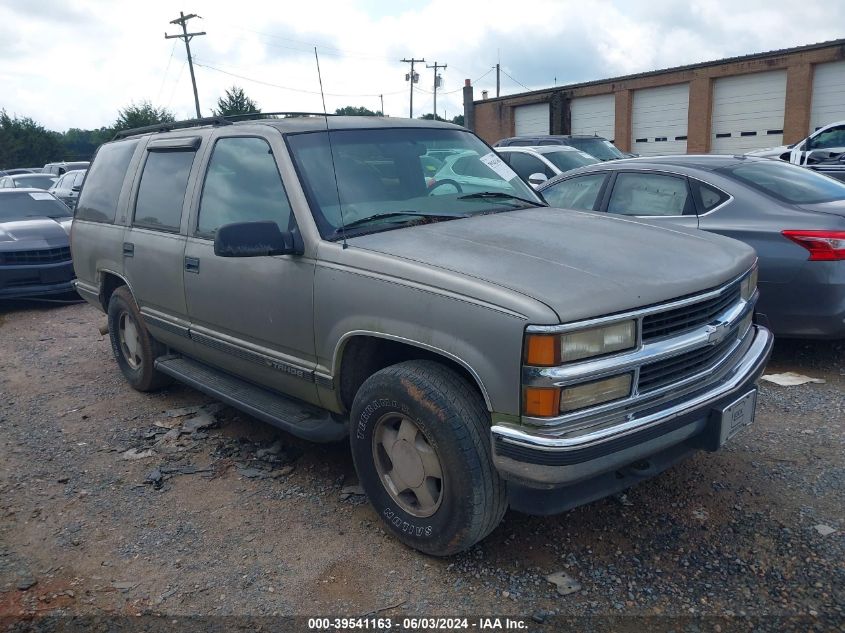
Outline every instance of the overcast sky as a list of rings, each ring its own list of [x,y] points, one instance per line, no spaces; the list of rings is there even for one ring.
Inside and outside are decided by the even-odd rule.
[[[180,40],[164,40],[164,32],[176,33],[178,27],[169,23],[181,10],[203,16],[190,22],[190,30],[208,32],[192,41],[201,109],[207,116],[226,87],[237,84],[265,110],[322,110],[313,47],[318,46],[328,111],[348,104],[380,109],[380,93],[388,116],[408,116],[407,65],[397,60],[411,56],[447,65],[437,113],[451,117],[462,111],[461,87],[465,78],[474,80],[477,100],[484,88],[495,94],[494,64],[501,61],[503,94],[603,78],[845,37],[845,3],[820,0],[383,0],[310,1],[154,0],[40,0],[36,3],[19,0],[0,0],[0,107],[13,115],[29,116],[50,129],[93,128],[112,124],[120,107],[146,99],[173,110],[178,119],[195,115],[184,46]],[[422,66],[414,103],[415,117],[432,111],[433,71]]]

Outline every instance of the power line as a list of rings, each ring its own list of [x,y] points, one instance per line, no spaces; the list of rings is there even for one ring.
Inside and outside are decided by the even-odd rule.
[[[171,64],[174,56],[175,50],[176,42],[173,42],[169,59],[168,60],[165,71],[163,75],[159,90],[157,94],[156,101],[157,103],[160,99],[162,90],[163,90],[169,70]]]
[[[194,65],[230,76],[255,83],[284,90],[306,94],[321,95],[319,91],[309,90],[280,85],[232,72],[195,60]],[[405,92],[404,89],[391,92],[365,94],[323,93],[328,96],[339,97],[379,97],[385,95],[393,95]]]
[[[503,70],[500,71],[513,81],[529,91],[532,89],[528,87],[523,84],[511,76]],[[498,95],[498,86],[497,88],[497,97]],[[497,67],[498,69],[498,65],[497,63]]]
[[[176,89],[177,89],[186,65],[188,60],[184,60],[181,66],[169,99],[167,103],[166,107],[169,108],[172,102],[175,95]]]
[[[187,55],[187,59],[190,71],[195,102],[196,112],[197,118],[201,118],[201,114],[195,77],[191,55],[190,42],[193,37],[198,36],[205,35],[205,32],[188,33],[186,25],[189,20],[200,16],[193,14],[186,15],[180,11],[180,17],[171,21],[170,24],[177,24],[182,27],[183,35],[169,35],[165,32],[165,39],[182,39],[185,43]]]

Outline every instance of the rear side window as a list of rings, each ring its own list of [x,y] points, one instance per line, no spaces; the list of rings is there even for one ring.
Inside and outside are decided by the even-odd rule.
[[[551,206],[561,208],[583,210],[593,210],[605,179],[605,173],[580,176],[559,182],[541,191],[542,195]]]
[[[212,236],[220,226],[234,222],[275,221],[283,232],[288,230],[291,218],[291,207],[279,174],[274,157],[267,142],[261,138],[238,137],[220,139],[216,142],[206,175],[200,205],[197,232]]]
[[[548,177],[552,177],[557,174],[547,166],[538,158],[529,154],[518,152],[510,152],[510,165],[523,179],[528,180],[529,176],[536,173],[540,173]]]
[[[109,143],[101,146],[89,171],[84,193],[80,196],[75,218],[89,221],[114,223],[118,201],[127,170],[138,143],[137,139]]]
[[[133,225],[165,231],[176,232],[180,229],[182,211],[188,179],[195,154],[195,151],[150,151],[145,162],[137,197]]]
[[[711,210],[725,202],[729,196],[724,192],[706,184],[698,182],[697,185],[701,207],[706,212]]]

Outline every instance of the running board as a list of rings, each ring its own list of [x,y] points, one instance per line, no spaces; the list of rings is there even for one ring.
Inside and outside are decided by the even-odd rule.
[[[243,380],[199,362],[183,357],[170,355],[156,359],[155,366],[157,370],[244,412],[256,418],[306,440],[318,442],[332,442],[342,440],[348,433],[347,425],[337,421],[328,411],[276,393]]]

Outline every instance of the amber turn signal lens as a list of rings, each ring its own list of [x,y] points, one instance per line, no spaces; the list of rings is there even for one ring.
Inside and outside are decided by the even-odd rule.
[[[552,335],[527,335],[526,340],[525,357],[525,364],[532,366],[541,366],[548,367],[560,364],[560,340],[558,336]]]
[[[550,417],[559,415],[560,399],[560,389],[554,388],[538,388],[526,387],[523,391],[523,411],[524,415],[534,417]]]

